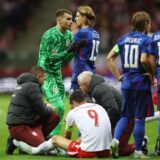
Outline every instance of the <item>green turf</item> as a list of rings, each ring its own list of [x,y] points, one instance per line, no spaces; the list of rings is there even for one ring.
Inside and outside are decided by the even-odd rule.
[[[40,159],[49,160],[58,159],[60,160],[71,159],[71,158],[54,156],[37,156],[23,155],[19,155],[17,151],[11,156],[7,156],[5,153],[6,140],[8,136],[8,132],[7,127],[5,123],[7,110],[10,99],[10,95],[0,95],[0,160],[37,160],[42,160]],[[149,152],[149,154],[153,153],[158,130],[157,121],[146,124],[146,133],[148,136],[150,140],[149,147],[148,146]],[[65,116],[69,109],[68,104],[68,99],[66,95],[65,107],[66,105],[66,109]],[[128,156],[130,157],[121,157],[118,159],[132,159],[132,156]],[[64,123],[62,128],[61,135],[63,135],[64,131]],[[77,132],[74,132],[73,137],[74,140],[76,137]],[[158,158],[150,158],[153,159],[160,159],[160,157]],[[131,138],[131,142],[133,142],[133,138]],[[74,158],[72,158],[72,159],[76,159]],[[107,158],[110,159],[112,158]]]

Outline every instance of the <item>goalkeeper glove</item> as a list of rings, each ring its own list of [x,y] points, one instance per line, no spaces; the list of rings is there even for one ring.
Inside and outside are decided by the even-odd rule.
[[[77,51],[81,48],[85,46],[86,46],[87,42],[87,40],[81,40],[77,42],[73,42],[69,48],[67,50],[68,53],[72,52],[76,52]]]

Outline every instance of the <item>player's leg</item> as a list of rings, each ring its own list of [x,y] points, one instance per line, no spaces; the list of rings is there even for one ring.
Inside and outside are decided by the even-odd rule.
[[[122,156],[126,156],[132,154],[135,150],[135,145],[133,144],[129,144],[129,142],[132,132],[133,134],[134,122],[135,122],[134,118],[132,118],[129,123],[127,128],[123,134],[121,136],[119,140],[119,155]]]
[[[159,119],[160,115],[160,111],[159,113],[160,109],[160,92],[158,89],[158,136],[156,142],[155,149],[155,153],[153,154],[158,155],[160,155],[160,117]]]
[[[53,112],[53,114],[49,117],[48,118],[44,123],[44,119],[43,121],[42,119],[43,122],[41,122],[42,126],[42,131],[45,138],[49,135],[52,130],[56,128],[56,127],[59,123],[60,119],[59,115],[55,112]]]
[[[135,158],[142,158],[146,156],[142,153],[142,143],[144,138],[145,132],[145,118],[147,114],[147,111],[150,110],[150,113],[152,116],[153,112],[153,106],[151,92],[149,91],[135,91],[134,94],[135,98],[134,105],[135,121],[134,132],[133,130],[133,135],[135,142]],[[145,98],[145,102],[144,100]]]
[[[59,134],[62,124],[62,120],[64,113],[64,102],[61,97],[59,90],[59,88],[58,88],[55,80],[54,77],[50,77],[48,76],[45,82],[42,87],[42,90],[48,102],[54,107],[56,107],[56,111],[60,117],[60,121],[58,125],[56,127],[51,133],[51,135],[54,135]]]
[[[18,148],[27,153],[32,155],[37,154],[39,154],[49,152],[49,151],[54,149],[54,146],[52,142],[52,138],[47,141],[45,141],[38,146],[37,147],[33,147],[33,146],[26,143],[22,141],[19,141],[15,139],[14,138],[13,142]]]
[[[63,121],[61,120],[63,120],[64,110],[64,103],[61,99],[53,102],[50,103],[54,106],[56,106],[56,111],[58,114],[60,118],[58,125],[53,129],[55,130],[52,130],[50,134],[51,136],[58,135],[60,132],[62,125]]]
[[[28,126],[24,125],[20,125],[20,126],[11,127],[9,130],[11,137],[20,141],[23,141],[32,146],[36,146],[35,147],[44,142],[45,140],[45,139],[41,130],[41,127],[40,126],[36,127],[32,127],[32,128]]]
[[[127,117],[132,117],[130,116],[132,112],[132,108],[130,106],[132,105],[130,105],[132,101],[131,98],[132,100],[131,96],[131,92],[130,91],[122,90],[122,116],[120,120],[118,122],[115,129],[114,133],[114,137],[112,141],[110,146],[111,148],[112,156],[116,158],[119,156],[119,141],[121,136],[125,131],[128,126],[128,124],[130,120],[131,119]]]
[[[63,137],[59,135],[56,135],[52,137],[52,141],[53,145],[61,148],[67,151],[69,145],[72,141]]]

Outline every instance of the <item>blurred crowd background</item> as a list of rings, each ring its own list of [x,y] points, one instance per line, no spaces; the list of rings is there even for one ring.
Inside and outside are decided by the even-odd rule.
[[[55,25],[55,11],[59,8],[63,8],[70,9],[73,13],[75,15],[78,6],[83,5],[90,5],[94,10],[96,14],[97,18],[95,28],[100,33],[101,39],[99,56],[98,56],[96,64],[97,64],[97,72],[105,76],[109,76],[109,72],[105,60],[106,55],[121,35],[131,31],[130,20],[134,12],[142,10],[146,11],[150,14],[152,19],[151,34],[160,29],[160,0],[94,0],[0,0],[0,90],[4,88],[4,83],[7,87],[11,79],[13,84],[17,83],[12,79],[17,77],[21,73],[29,70],[29,68],[37,63],[38,52],[40,40],[43,33],[50,27]],[[71,76],[72,70],[72,62],[65,64],[62,70],[64,78]]]

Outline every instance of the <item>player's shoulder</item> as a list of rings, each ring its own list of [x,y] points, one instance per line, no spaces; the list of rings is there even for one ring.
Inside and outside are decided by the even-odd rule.
[[[158,40],[159,42],[160,38],[160,31],[156,32],[152,35],[152,41],[157,41]]]
[[[72,35],[72,32],[70,30],[66,30],[66,34],[71,35]]]
[[[130,36],[130,33],[127,33],[121,36],[120,37],[117,42],[118,45],[119,43],[119,45],[124,42],[125,39]]]
[[[95,29],[91,27],[86,27],[88,28],[83,28],[78,30],[75,34],[75,37],[84,38],[85,38],[85,39],[93,36],[97,38],[99,38],[99,34]]]
[[[67,114],[67,118],[72,118],[75,114],[74,113],[74,109],[71,109]]]
[[[56,31],[56,27],[52,27],[50,28],[46,31],[44,32],[43,37],[44,38],[49,38],[54,37],[54,35]]]

